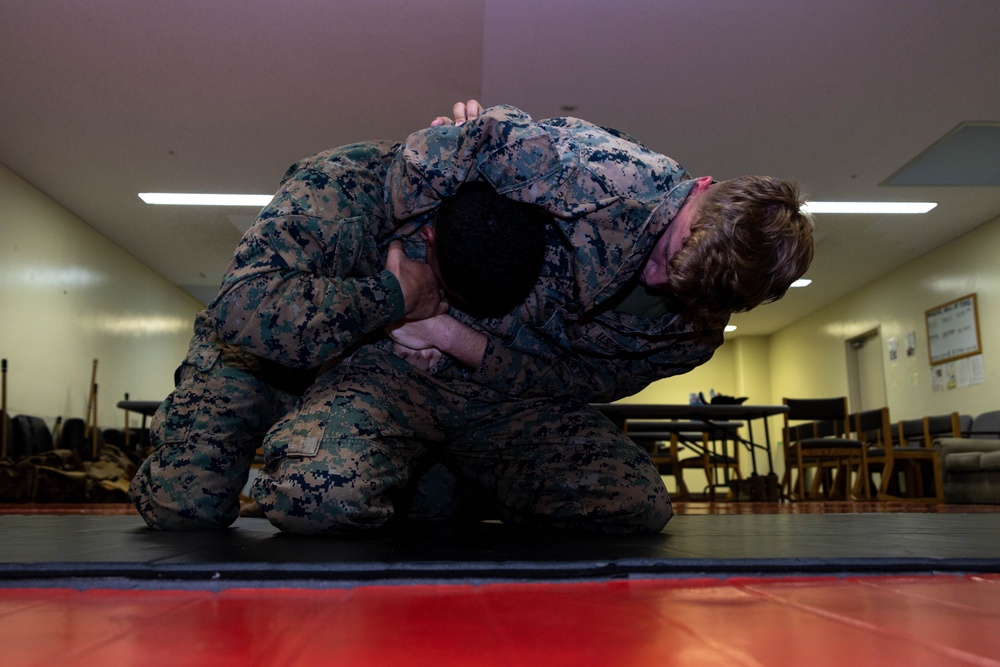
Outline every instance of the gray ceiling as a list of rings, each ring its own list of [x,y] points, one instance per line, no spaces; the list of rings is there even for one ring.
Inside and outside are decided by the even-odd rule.
[[[818,257],[809,273],[814,286],[792,292],[783,301],[734,318],[741,334],[763,334],[776,330],[1000,214],[999,185],[887,186],[886,181],[963,123],[1000,121],[1000,3],[990,0],[687,1],[681,0],[175,0],[157,3],[120,0],[4,0],[0,5],[0,161],[174,283],[201,297],[211,296],[252,210],[147,206],[136,197],[139,191],[270,193],[292,161],[327,148],[367,139],[402,139],[462,98],[512,104],[539,118],[568,113],[626,131],[681,162],[693,174],[723,178],[755,172],[799,179],[813,199],[937,201],[940,206],[924,216],[817,216]],[[995,148],[969,151],[968,159],[1000,163]],[[966,152],[948,157],[962,164]]]

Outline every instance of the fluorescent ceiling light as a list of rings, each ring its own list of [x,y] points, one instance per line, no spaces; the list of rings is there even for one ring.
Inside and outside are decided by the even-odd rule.
[[[799,279],[794,281],[789,286],[795,288],[801,287],[805,287],[811,284],[812,279]]]
[[[936,207],[937,203],[927,202],[839,202],[833,201],[827,202],[818,201],[814,202],[807,202],[802,206],[802,210],[812,213],[881,214],[918,214],[925,213]]]
[[[146,204],[169,205],[229,206],[251,206],[259,208],[269,203],[274,195],[238,194],[196,194],[174,193],[139,193],[138,195]]]
[[[738,326],[732,325],[726,325],[724,328],[724,332],[732,332],[736,330]]]

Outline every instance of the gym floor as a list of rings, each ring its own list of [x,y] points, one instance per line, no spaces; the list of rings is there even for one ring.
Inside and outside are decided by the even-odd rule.
[[[959,665],[1000,665],[1000,507],[861,503],[677,503],[677,515],[660,535],[640,538],[596,538],[526,531],[496,524],[393,533],[354,539],[300,538],[280,535],[262,519],[241,519],[229,530],[218,533],[153,533],[125,506],[0,506],[0,633],[5,665],[505,665]]]

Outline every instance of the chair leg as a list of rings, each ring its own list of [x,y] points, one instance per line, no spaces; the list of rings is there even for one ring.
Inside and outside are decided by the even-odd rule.
[[[691,500],[691,495],[683,476],[683,468],[680,463],[679,458],[679,440],[676,434],[672,434],[670,441],[671,470],[677,484],[678,493],[676,494],[675,499],[680,500]]]
[[[830,469],[825,498],[829,500],[838,499],[848,500],[853,492],[850,476],[850,465],[845,459],[839,459]]]
[[[798,491],[798,497],[801,501],[807,499],[805,483],[805,469],[802,457],[802,452],[799,450],[797,457],[797,465],[798,477],[797,481]]]
[[[883,465],[882,477],[881,478],[878,490],[878,498],[888,497],[889,493],[890,484],[895,473],[894,461],[888,458]]]
[[[857,466],[857,475],[856,480],[852,488],[852,494],[856,500],[870,500],[870,495],[869,474],[868,467],[864,459],[859,459],[856,464]],[[851,462],[848,460],[848,481],[850,476]]]
[[[809,488],[808,495],[803,497],[810,499],[824,498],[829,494],[830,486],[830,472],[829,468],[823,465],[816,465],[815,472]]]
[[[785,497],[789,499],[793,498],[791,478],[791,468],[786,461],[785,468],[781,479],[780,486],[784,491]]]
[[[939,503],[944,503],[943,488],[943,482],[942,467],[939,455],[935,455],[931,460],[934,488],[934,500]]]
[[[923,482],[923,471],[919,461],[911,460],[909,463],[909,473],[907,485],[907,496],[915,499],[924,497]]]

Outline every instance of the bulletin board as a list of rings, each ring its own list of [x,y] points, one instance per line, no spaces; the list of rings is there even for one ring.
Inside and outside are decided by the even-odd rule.
[[[940,364],[981,353],[981,347],[976,296],[975,292],[925,311],[930,361],[932,365]]]

